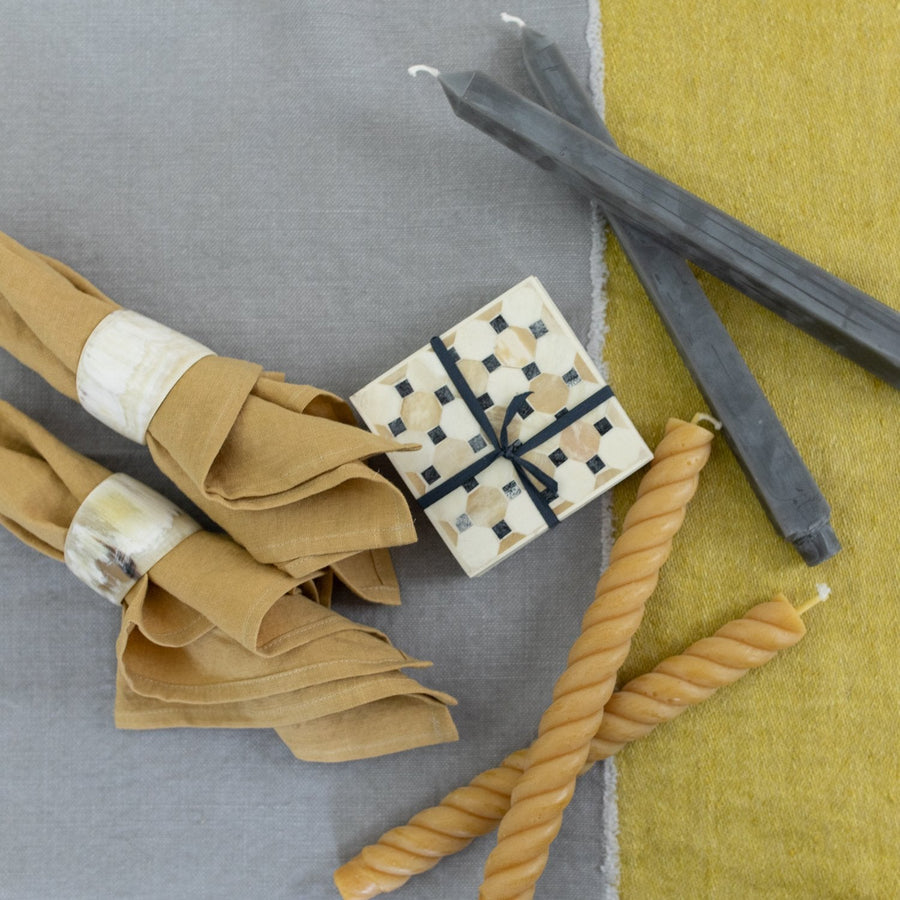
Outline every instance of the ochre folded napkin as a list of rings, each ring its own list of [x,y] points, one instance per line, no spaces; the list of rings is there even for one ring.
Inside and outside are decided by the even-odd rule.
[[[362,460],[400,446],[357,427],[350,408],[336,396],[313,387],[286,383],[284,377],[247,361],[209,355],[195,362],[176,383],[150,422],[146,440],[155,462],[180,490],[257,559],[299,577],[332,565],[335,574],[360,596],[377,602],[399,603],[396,579],[386,548],[416,540],[408,508],[400,491],[372,470]],[[33,252],[0,232],[0,345],[61,392],[76,400],[76,372],[84,343],[103,318],[121,308],[63,263]]]
[[[198,727],[274,727],[299,759],[329,761],[359,758],[455,739],[456,732],[447,709],[453,698],[425,688],[399,670],[428,665],[401,652],[379,631],[360,626],[320,605],[313,573],[306,582],[279,569],[259,563],[227,536],[198,530],[178,544],[138,579],[123,600],[121,629],[116,647],[118,661],[116,723],[122,728]],[[103,467],[71,450],[18,410],[0,400],[0,523],[43,554],[62,560],[68,527],[85,497],[111,474]]]

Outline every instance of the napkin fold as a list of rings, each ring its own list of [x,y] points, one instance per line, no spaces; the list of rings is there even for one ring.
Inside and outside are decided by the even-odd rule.
[[[425,688],[399,670],[430,665],[400,652],[381,631],[357,624],[321,605],[317,571],[305,580],[257,561],[226,535],[199,531],[184,539],[138,579],[123,600],[121,628],[116,644],[117,668],[116,724],[121,728],[202,727],[273,727],[298,758],[316,761],[337,761],[368,757],[457,738],[447,706],[455,702],[448,695]],[[102,466],[68,448],[31,419],[0,400],[0,524],[45,555],[62,560],[68,526],[85,497],[111,474]]]
[[[333,394],[308,385],[295,385],[251,362],[210,355],[194,363],[176,383],[152,419],[145,440],[158,467],[189,498],[257,559],[301,578],[326,567],[359,596],[376,602],[399,603],[399,591],[387,548],[416,540],[409,509],[400,491],[364,463],[369,456],[400,448],[396,443],[357,427],[350,407]],[[0,345],[65,395],[77,400],[76,373],[82,348],[93,330],[107,315],[121,308],[68,266],[30,250],[0,232]]]

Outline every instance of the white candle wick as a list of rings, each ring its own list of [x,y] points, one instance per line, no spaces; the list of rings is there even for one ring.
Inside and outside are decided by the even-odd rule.
[[[697,424],[701,422],[706,422],[712,426],[717,431],[722,429],[722,423],[717,419],[705,413],[697,413],[691,420],[691,424]]]
[[[501,20],[505,23],[517,24],[521,29],[527,26],[523,19],[505,12],[501,12]]]
[[[421,72],[425,72],[436,78],[439,77],[440,73],[438,69],[427,65],[418,64],[408,67],[408,73],[414,77]]]
[[[816,595],[795,609],[800,616],[814,606],[825,600],[830,596],[831,592],[830,586],[824,583],[818,583],[816,586],[817,591]]]

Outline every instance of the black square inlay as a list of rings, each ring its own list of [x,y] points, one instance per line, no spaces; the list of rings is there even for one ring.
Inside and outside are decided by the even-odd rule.
[[[435,394],[440,403],[443,405],[450,403],[454,399],[454,395],[449,387],[445,385],[436,390]]]
[[[553,502],[558,499],[558,494],[549,487],[541,491],[539,495],[544,501],[545,503],[549,504]]]
[[[479,485],[476,477],[472,477],[463,483],[463,487],[467,493],[470,493],[476,489]]]
[[[476,453],[480,452],[487,444],[486,440],[480,433],[471,438],[468,442],[473,452]]]
[[[520,495],[522,491],[517,482],[513,480],[502,486],[502,491],[508,499],[512,499]]]
[[[446,438],[446,434],[440,426],[437,426],[429,431],[428,432],[428,436],[434,444],[438,444]]]
[[[557,467],[567,460],[567,456],[560,447],[554,451],[549,456],[550,461]]]
[[[571,387],[581,381],[581,376],[574,367],[561,376],[564,382]]]
[[[458,351],[453,347],[447,348],[447,350],[449,357],[455,362],[459,362],[460,358]]]
[[[548,329],[544,322],[540,319],[539,319],[529,325],[529,329],[535,338],[540,338],[548,333]]]
[[[422,476],[426,483],[430,485],[440,479],[440,475],[434,466],[430,466],[421,473]]]
[[[501,366],[501,364],[494,354],[492,354],[482,360],[482,363],[488,372],[492,372]]]
[[[568,412],[568,408],[564,407],[558,411],[554,414],[554,418],[559,419],[566,415]]]
[[[525,376],[530,380],[534,379],[540,374],[540,370],[538,366],[534,361],[525,366],[522,370]]]
[[[461,533],[471,527],[473,523],[466,513],[462,513],[455,521],[455,527],[458,533]]]
[[[520,405],[518,409],[517,414],[523,419],[527,419],[535,410],[526,402],[528,401],[523,401]]]
[[[606,465],[598,455],[595,455],[587,461],[586,464],[590,471],[595,474],[602,470]]]
[[[483,410],[487,410],[489,408],[494,405],[494,402],[488,393],[485,393],[477,398],[477,401]]]
[[[497,538],[502,539],[506,536],[511,533],[511,529],[505,521],[506,520],[501,520],[491,527]]]
[[[508,328],[508,324],[501,314],[492,319],[489,323],[496,333],[499,333]]]
[[[594,426],[601,436],[606,434],[612,430],[613,426],[606,417],[602,417]]]
[[[394,420],[388,423],[388,427],[393,435],[397,436],[406,430],[406,426],[401,417]]]
[[[408,380],[404,379],[395,385],[395,388],[401,397],[405,397],[412,393],[413,389]]]

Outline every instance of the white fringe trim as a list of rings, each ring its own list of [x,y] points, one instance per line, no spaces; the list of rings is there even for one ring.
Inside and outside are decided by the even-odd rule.
[[[586,347],[605,379],[609,381],[608,370],[603,352],[607,328],[606,316],[608,268],[606,262],[607,234],[606,222],[599,210],[598,204],[593,203],[591,213],[591,234],[590,273],[592,286],[590,327]],[[598,895],[599,900],[617,900],[620,869],[618,826],[617,774],[614,758],[602,763],[602,779],[604,800],[601,825],[602,845],[601,882]],[[588,18],[586,38],[590,54],[589,86],[595,106],[602,117],[605,113],[604,80],[605,74],[602,38],[600,0],[588,0]],[[607,565],[614,538],[613,531],[611,498],[608,492],[600,500],[603,506],[602,513],[601,551],[603,568]]]

